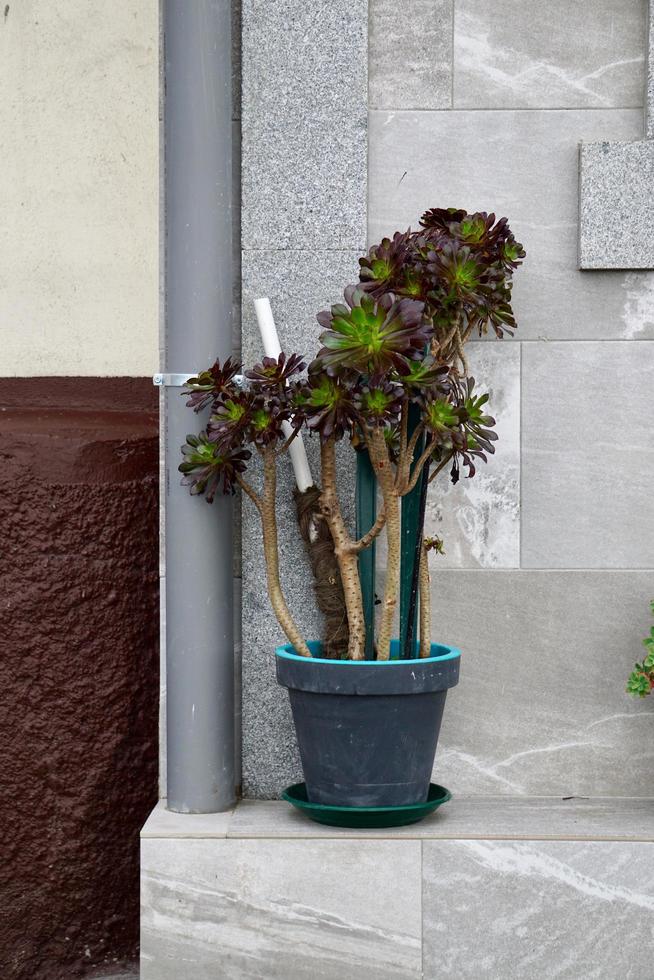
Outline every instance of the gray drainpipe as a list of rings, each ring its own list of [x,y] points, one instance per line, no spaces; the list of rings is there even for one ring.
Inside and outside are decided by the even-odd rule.
[[[218,496],[212,505],[191,496],[181,484],[177,467],[186,432],[197,431],[199,420],[186,406],[179,387],[182,380],[211,364],[217,355],[224,360],[231,351],[232,275],[231,14],[229,0],[162,0],[164,47],[165,334],[161,384],[165,385],[164,445],[165,461],[165,628],[167,711],[167,793],[169,810],[192,813],[225,811],[233,804],[235,776],[233,599],[232,586],[232,500]]]

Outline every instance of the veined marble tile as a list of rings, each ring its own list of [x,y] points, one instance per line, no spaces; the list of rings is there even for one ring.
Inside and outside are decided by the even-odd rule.
[[[340,248],[365,246],[367,131],[367,0],[332,0],[318,8],[302,0],[271,3],[264,0],[242,0],[242,123],[243,145],[242,170],[243,248]]]
[[[285,802],[242,800],[237,805],[227,831],[228,838],[315,838],[460,839],[554,839],[654,841],[654,798],[623,798],[565,799],[550,797],[476,797],[455,795],[452,800],[419,823],[403,827],[383,829],[353,829],[324,826],[310,820]],[[185,831],[186,819],[178,816],[173,825],[172,836],[193,836]],[[159,820],[156,810],[142,833],[153,837],[150,825],[156,830]]]
[[[317,980],[343,980],[349,976],[369,980],[421,980],[421,846],[419,841],[177,840],[142,840],[142,875],[141,980]]]
[[[654,568],[654,496],[652,492],[652,469],[654,465],[654,431],[649,403],[654,386],[654,342],[587,343],[524,344],[523,358],[522,564],[528,567],[571,568]]]
[[[434,781],[449,788],[453,794],[481,795],[583,797],[607,796],[648,797],[654,794],[654,744],[649,736],[654,724],[654,705],[625,694],[626,679],[634,663],[642,654],[641,638],[649,631],[653,577],[651,571],[433,570],[432,581],[432,639],[458,646],[462,652],[460,683],[448,693],[434,769]]]
[[[445,556],[431,555],[430,568],[455,567],[518,567],[520,562],[520,344],[506,340],[501,342],[469,344],[466,349],[470,370],[479,390],[489,392],[488,412],[497,422],[495,430],[499,437],[495,455],[489,455],[488,463],[478,462],[475,477],[467,479],[463,467],[459,483],[452,485],[447,468],[430,486],[425,521],[426,534],[442,536],[445,544]]]
[[[374,111],[370,115],[370,189],[369,236],[372,242],[397,229],[415,226],[421,213],[430,206],[452,206],[491,211],[507,216],[517,237],[526,245],[527,259],[515,275],[514,306],[519,326],[517,339],[630,339],[654,338],[654,274],[650,272],[579,272],[578,267],[578,145],[580,141],[631,140],[642,137],[642,111],[626,110],[391,112]]]
[[[369,0],[369,103],[372,108],[434,109],[451,107],[452,102],[452,32],[454,0],[406,0],[401,4],[394,0]]]
[[[654,927],[654,846],[650,843],[500,842],[480,841],[424,842],[424,903],[423,907],[424,977],[463,980],[526,980],[530,978],[566,980],[615,980],[619,977],[647,980],[652,975],[651,956]]]
[[[454,104],[456,108],[497,108],[520,107],[549,108],[608,107],[636,107],[643,105],[646,0],[586,0],[582,3],[571,3],[567,0],[494,0],[493,4],[478,0],[456,0],[454,39]]]

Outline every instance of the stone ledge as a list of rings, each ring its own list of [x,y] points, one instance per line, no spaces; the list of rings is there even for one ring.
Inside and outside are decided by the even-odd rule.
[[[180,814],[165,810],[165,800],[160,801],[141,832],[142,839],[329,839],[450,840],[520,840],[654,842],[654,799],[641,798],[457,797],[418,825],[380,830],[355,830],[329,827],[314,823],[282,801],[241,800],[232,811],[216,814]]]
[[[320,827],[280,802],[241,801],[230,813],[213,815],[169,814],[161,801],[143,830],[141,870],[141,980],[218,980],[408,980],[550,977],[612,979],[619,976],[651,977],[651,918],[654,907],[654,799],[458,798],[420,825],[385,831],[349,831]]]

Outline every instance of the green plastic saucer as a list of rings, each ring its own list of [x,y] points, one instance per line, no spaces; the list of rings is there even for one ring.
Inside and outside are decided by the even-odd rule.
[[[351,807],[319,804],[308,802],[305,783],[298,783],[287,788],[282,794],[283,799],[306,814],[310,819],[325,825],[350,828],[384,828],[408,825],[418,822],[451,798],[450,792],[442,786],[430,783],[428,797],[425,802],[399,806],[371,807]]]

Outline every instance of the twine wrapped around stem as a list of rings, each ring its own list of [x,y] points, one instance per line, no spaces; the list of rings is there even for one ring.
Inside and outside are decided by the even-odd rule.
[[[313,575],[317,605],[324,617],[324,627],[323,656],[327,659],[341,659],[348,649],[349,633],[347,614],[342,582],[334,549],[334,543],[329,529],[320,509],[321,490],[314,485],[302,491],[296,488],[293,493],[296,505],[297,518],[301,536],[305,544]]]

